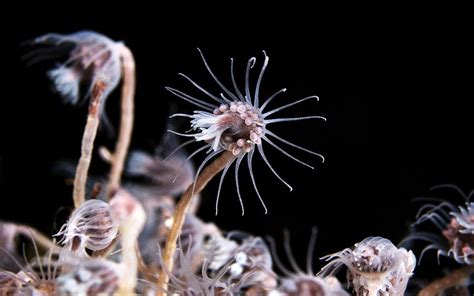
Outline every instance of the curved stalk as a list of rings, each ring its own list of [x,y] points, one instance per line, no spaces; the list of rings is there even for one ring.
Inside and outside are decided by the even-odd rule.
[[[92,91],[87,120],[82,139],[81,154],[76,170],[74,182],[73,199],[75,208],[78,208],[85,200],[85,196],[87,177],[92,156],[94,142],[99,124],[100,118],[100,112],[104,90],[106,89],[107,85],[104,81],[99,79],[94,85]]]
[[[164,270],[165,268],[172,272],[174,255],[176,250],[177,240],[181,233],[187,211],[188,212],[193,200],[193,197],[199,194],[213,177],[223,170],[228,163],[233,160],[235,156],[229,151],[224,151],[221,156],[214,160],[211,164],[207,166],[197,178],[196,182],[189,186],[182,196],[177,205],[173,217],[173,224],[167,236],[165,247],[163,253],[163,266],[158,278],[158,290],[157,295],[162,296],[166,296],[166,292],[169,280],[168,273]]]
[[[121,100],[121,114],[119,134],[116,146],[115,151],[111,158],[111,170],[109,178],[109,183],[107,187],[107,196],[110,200],[115,191],[119,189],[122,174],[130,143],[133,128],[134,112],[135,79],[135,62],[132,52],[125,46],[123,46],[121,52],[123,78]]]

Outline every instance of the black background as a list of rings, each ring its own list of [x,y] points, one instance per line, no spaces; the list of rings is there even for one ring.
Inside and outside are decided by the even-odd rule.
[[[192,110],[191,106],[165,91],[165,85],[188,91],[193,89],[177,76],[178,71],[189,74],[197,81],[217,91],[201,62],[196,47],[201,48],[218,77],[229,83],[229,57],[236,58],[237,77],[243,79],[246,60],[254,55],[261,62],[261,50],[267,50],[271,60],[262,87],[262,95],[268,95],[285,86],[289,91],[276,101],[275,105],[287,103],[308,95],[319,95],[320,103],[308,102],[282,113],[289,116],[318,114],[328,117],[327,123],[316,121],[275,124],[272,130],[297,143],[324,154],[328,160],[322,165],[318,158],[293,150],[294,154],[317,167],[311,171],[268,147],[269,158],[280,173],[295,189],[291,193],[277,180],[260,160],[256,163],[256,179],[270,212],[265,216],[243,167],[240,173],[247,215],[241,217],[232,173],[225,182],[219,216],[213,216],[217,181],[212,182],[205,191],[200,216],[227,230],[240,229],[259,235],[271,235],[281,243],[283,228],[290,231],[297,258],[303,260],[312,225],[319,229],[315,258],[348,247],[368,236],[384,236],[397,243],[406,235],[419,205],[411,201],[416,197],[431,195],[430,186],[452,182],[468,192],[472,187],[472,169],[474,162],[472,138],[472,69],[468,54],[472,49],[461,30],[465,28],[462,17],[451,23],[435,16],[416,25],[401,26],[407,20],[395,18],[386,26],[379,25],[382,18],[372,21],[354,15],[334,17],[322,22],[323,12],[302,8],[275,13],[251,10],[233,13],[228,9],[205,13],[155,8],[147,13],[124,9],[119,12],[94,11],[82,12],[23,14],[12,23],[5,24],[2,45],[2,64],[0,186],[0,219],[31,224],[47,233],[54,233],[71,208],[71,189],[52,169],[57,161],[77,159],[86,115],[86,106],[76,108],[62,104],[45,75],[47,64],[27,68],[20,58],[27,51],[19,43],[48,32],[68,33],[86,29],[99,31],[115,40],[123,40],[135,54],[137,69],[136,122],[131,148],[152,151],[162,135],[171,104],[184,111]],[[118,92],[108,99],[107,112],[117,127]],[[113,139],[100,131],[96,145],[113,146]],[[106,168],[96,154],[92,171],[97,174],[106,172]],[[440,196],[459,201],[457,195],[441,192]]]

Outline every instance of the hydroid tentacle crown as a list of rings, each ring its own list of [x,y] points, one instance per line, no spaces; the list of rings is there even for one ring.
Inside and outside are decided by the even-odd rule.
[[[223,91],[217,96],[206,90],[184,74],[178,74],[187,80],[200,91],[214,101],[212,103],[202,100],[170,87],[165,88],[170,92],[202,109],[191,114],[176,113],[170,117],[191,117],[191,126],[195,133],[178,133],[170,130],[177,135],[194,138],[181,145],[178,149],[195,142],[204,141],[206,144],[191,154],[189,158],[202,151],[206,150],[207,156],[197,170],[197,176],[209,160],[225,150],[232,152],[235,158],[225,166],[220,179],[216,202],[216,215],[218,211],[219,196],[224,178],[231,165],[235,162],[235,177],[237,192],[241,206],[243,216],[244,208],[240,191],[238,174],[241,163],[246,156],[250,175],[253,186],[267,214],[267,209],[257,187],[252,165],[254,152],[257,150],[265,163],[276,177],[292,191],[292,188],[275,170],[266,156],[263,147],[263,143],[267,143],[288,157],[305,166],[314,169],[314,167],[295,157],[278,145],[275,140],[319,157],[324,161],[324,157],[320,154],[307,149],[286,140],[269,130],[268,126],[275,123],[311,119],[327,119],[321,116],[310,116],[283,118],[269,118],[279,111],[311,99],[319,100],[318,96],[309,96],[268,111],[265,110],[270,102],[278,95],[287,89],[282,89],[273,94],[261,105],[260,100],[260,87],[269,59],[264,50],[264,61],[256,83],[255,90],[251,94],[250,85],[250,71],[255,64],[256,59],[253,57],[248,60],[245,78],[245,89],[242,93],[237,84],[234,74],[233,58],[230,67],[234,93],[223,85],[210,68],[202,52],[198,49],[207,70],[213,79]]]

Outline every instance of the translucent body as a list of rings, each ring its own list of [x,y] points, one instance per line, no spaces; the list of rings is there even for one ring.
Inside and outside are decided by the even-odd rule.
[[[190,114],[177,113],[172,116],[186,117],[191,119],[191,126],[194,133],[179,133],[170,131],[178,135],[193,138],[182,145],[183,147],[195,142],[202,142],[206,144],[191,154],[190,158],[199,152],[207,150],[207,156],[197,170],[197,175],[211,159],[226,150],[232,152],[236,157],[224,168],[219,185],[216,201],[216,215],[217,213],[221,186],[224,178],[231,165],[235,162],[235,178],[237,191],[243,216],[244,212],[244,207],[240,192],[238,176],[241,162],[247,155],[247,162],[253,186],[266,212],[268,211],[258,190],[252,166],[254,152],[257,151],[274,175],[288,187],[292,190],[291,186],[278,175],[267,158],[262,147],[263,143],[267,143],[288,157],[305,166],[313,169],[315,168],[293,156],[273,141],[275,140],[292,147],[320,157],[324,161],[322,155],[287,141],[269,130],[268,126],[273,123],[314,119],[327,120],[321,116],[310,116],[287,118],[269,118],[274,114],[287,108],[311,99],[320,99],[316,96],[309,96],[266,112],[263,111],[275,97],[287,89],[282,89],[271,96],[261,105],[260,100],[260,85],[269,59],[264,51],[265,58],[255,86],[255,91],[250,91],[250,71],[255,64],[256,58],[249,59],[246,69],[244,91],[240,91],[234,76],[233,62],[231,58],[231,78],[234,91],[230,91],[213,73],[204,57],[200,51],[204,64],[210,75],[220,88],[220,95],[215,95],[203,88],[186,75],[180,74],[203,94],[211,99],[211,103],[170,87],[166,88],[172,93],[182,99],[193,104],[201,109]]]
[[[327,261],[331,261],[319,272],[324,275],[336,273],[343,266],[348,267],[347,278],[358,295],[376,296],[383,295],[403,295],[409,279],[412,275],[416,264],[416,259],[412,252],[403,248],[397,249],[389,240],[379,237],[369,237],[356,244],[352,250],[348,248],[334,254],[324,257]]]
[[[71,214],[69,221],[64,225],[57,235],[63,237],[61,241],[67,250],[86,255],[86,250],[95,251],[101,251],[107,249],[116,238],[119,228],[119,224],[116,218],[112,212],[111,206],[106,202],[99,200],[87,200]]]
[[[105,99],[118,84],[120,80],[121,74],[120,53],[122,44],[114,41],[105,36],[95,32],[89,31],[81,31],[79,32],[67,35],[52,33],[41,36],[35,39],[33,43],[56,47],[72,45],[72,49],[68,53],[69,58],[63,63],[48,72],[48,75],[52,80],[57,91],[64,99],[67,103],[76,104],[80,99],[80,88],[83,83],[89,84],[88,95],[92,92],[94,86],[99,80],[105,83],[106,87],[103,96]],[[36,62],[42,60],[48,59],[48,53],[53,51],[53,49],[43,49],[34,51],[30,54],[31,62]]]
[[[474,263],[474,203],[470,202],[470,198],[474,193],[467,195],[458,187],[454,185],[448,184],[446,185],[439,185],[432,188],[435,189],[454,189],[466,201],[464,206],[457,206],[450,202],[440,200],[436,203],[429,203],[422,206],[419,210],[417,215],[417,219],[412,225],[412,233],[401,243],[402,245],[413,240],[422,240],[430,243],[422,252],[420,256],[420,260],[428,250],[436,250],[438,255],[448,256],[451,257],[459,263],[470,265]],[[427,231],[423,229],[430,224],[435,227],[435,231],[431,230]]]

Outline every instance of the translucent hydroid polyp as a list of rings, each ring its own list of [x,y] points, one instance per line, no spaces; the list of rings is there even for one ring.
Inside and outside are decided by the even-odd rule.
[[[209,66],[203,54],[199,51],[205,66],[214,81],[220,89],[217,95],[206,90],[186,75],[179,73],[189,82],[208,100],[196,97],[174,88],[169,87],[165,88],[178,97],[200,108],[191,114],[176,113],[170,117],[189,117],[192,132],[181,133],[170,131],[178,135],[192,138],[179,147],[182,147],[196,142],[205,144],[189,156],[192,157],[200,152],[205,151],[207,155],[197,170],[197,176],[207,163],[213,158],[224,151],[231,151],[235,157],[224,169],[220,181],[216,201],[216,215],[218,211],[219,197],[223,180],[231,165],[235,162],[235,181],[242,212],[244,215],[244,207],[240,192],[239,179],[239,170],[243,159],[247,157],[247,164],[253,186],[266,213],[267,209],[257,187],[257,182],[253,172],[253,155],[256,150],[272,173],[292,191],[292,188],[275,170],[266,156],[263,147],[265,142],[289,158],[309,168],[314,169],[314,167],[300,160],[285,150],[282,146],[286,145],[317,156],[324,160],[322,155],[295,144],[270,131],[269,126],[276,123],[314,119],[327,120],[323,117],[316,115],[292,117],[288,118],[274,118],[273,115],[285,109],[309,100],[319,101],[318,96],[309,96],[272,109],[267,110],[269,103],[279,94],[287,91],[283,88],[267,98],[261,100],[260,87],[269,59],[265,52],[263,64],[258,76],[255,88],[251,90],[250,73],[256,62],[255,58],[249,59],[246,67],[244,92],[240,90],[234,75],[234,66],[233,59],[231,59],[230,70],[233,91],[229,90],[216,76]]]

